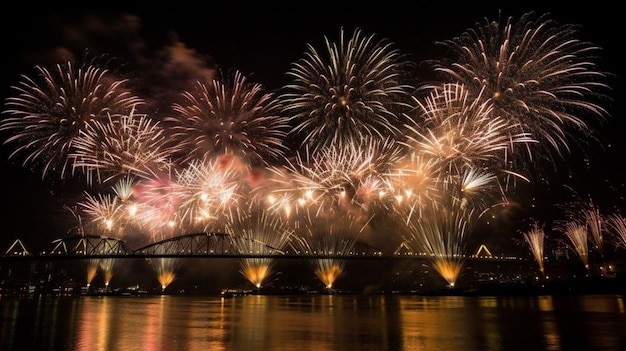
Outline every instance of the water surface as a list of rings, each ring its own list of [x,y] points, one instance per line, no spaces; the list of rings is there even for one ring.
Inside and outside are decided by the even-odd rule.
[[[451,350],[474,351],[505,350],[626,350],[626,316],[623,295],[538,296],[492,297],[388,295],[360,296],[345,295],[245,296],[226,298],[211,296],[181,296],[158,296],[6,297],[0,298],[0,349],[5,350],[82,350],[86,351],[135,350],[165,351],[180,350],[285,350],[310,351],[347,350],[353,351],[414,350]]]

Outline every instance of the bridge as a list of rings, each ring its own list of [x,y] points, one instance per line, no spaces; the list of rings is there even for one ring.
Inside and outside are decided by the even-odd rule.
[[[214,232],[187,234],[169,238],[135,249],[130,248],[123,240],[103,236],[91,235],[79,235],[56,239],[44,247],[35,251],[29,250],[22,240],[16,239],[0,255],[0,261],[41,260],[69,259],[114,258],[165,258],[169,257],[182,258],[270,258],[293,259],[379,259],[428,259],[429,254],[412,252],[406,245],[401,245],[394,253],[385,253],[365,244],[357,243],[352,251],[339,253],[318,251],[281,250],[266,245],[256,251],[243,251],[237,247],[229,234]],[[493,256],[485,245],[481,245],[475,254],[463,258],[474,260],[520,261],[516,256]]]

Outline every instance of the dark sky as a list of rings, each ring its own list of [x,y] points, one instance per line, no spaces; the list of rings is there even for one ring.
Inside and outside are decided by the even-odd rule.
[[[157,5],[90,9],[56,3],[42,8],[28,3],[16,4],[13,10],[4,10],[0,19],[4,50],[0,80],[0,89],[4,96],[10,93],[9,87],[17,82],[21,73],[30,73],[33,65],[46,65],[71,53],[78,54],[86,48],[114,55],[131,63],[138,71],[154,69],[154,58],[165,47],[177,43],[178,60],[167,66],[172,72],[159,72],[164,76],[203,74],[212,63],[227,69],[238,69],[270,89],[278,88],[287,81],[285,75],[291,63],[302,57],[308,43],[321,48],[324,35],[334,40],[342,27],[350,34],[357,26],[369,34],[389,39],[415,62],[433,58],[436,52],[434,42],[453,38],[486,17],[492,20],[512,16],[516,18],[528,11],[547,12],[560,24],[579,24],[586,39],[604,48],[601,68],[618,76],[613,82],[615,106],[611,107],[614,121],[602,132],[611,148],[608,153],[591,150],[590,169],[575,176],[571,183],[581,186],[579,193],[590,192],[616,206],[621,206],[622,186],[621,166],[624,147],[623,64],[617,60],[622,57],[624,37],[623,13],[616,2],[596,1],[567,6],[518,2],[496,2],[494,6],[480,2],[472,2],[476,7],[460,6],[447,2],[384,1],[373,4],[369,2],[297,2],[276,6],[260,1],[251,6],[244,3],[225,5],[210,1],[203,5],[167,2],[165,6]],[[66,213],[61,206],[73,199],[68,185],[44,183],[38,173],[21,167],[18,161],[7,161],[7,148],[1,150],[2,171],[0,175],[4,185],[4,203],[1,217],[0,250],[18,237],[36,247],[35,241],[45,242],[66,235]],[[556,193],[540,191],[540,199],[549,207],[563,189],[559,181],[554,181],[550,190]],[[173,87],[185,86],[173,77],[168,86]],[[573,156],[565,162],[577,163],[582,161]]]

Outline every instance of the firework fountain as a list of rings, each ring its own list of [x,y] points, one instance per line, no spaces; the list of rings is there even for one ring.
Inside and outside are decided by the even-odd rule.
[[[605,262],[605,242],[604,233],[606,229],[606,220],[600,212],[599,208],[591,201],[586,205],[588,205],[583,212],[583,216],[588,232],[588,239],[591,245],[591,248],[598,257],[601,275],[608,271],[608,267]]]
[[[585,269],[589,272],[589,259],[588,238],[588,234],[586,226],[573,222],[568,222],[563,225],[562,231],[568,240],[566,243],[569,248],[577,255],[584,265]]]
[[[87,259],[86,276],[86,288],[88,292],[91,286],[91,285],[97,274],[99,266],[99,259],[89,259],[88,261]]]
[[[368,220],[358,219],[349,213],[333,214],[326,213],[321,217],[309,217],[305,225],[303,232],[297,233],[292,245],[296,251],[300,252],[304,255],[321,256],[328,256],[328,258],[317,258],[313,259],[314,273],[323,284],[328,291],[332,291],[335,281],[346,273],[345,268],[346,261],[344,257],[354,254],[353,250],[359,237],[368,225]]]
[[[404,244],[416,253],[425,253],[427,258],[431,263],[433,267],[448,284],[449,288],[454,288],[455,284],[461,273],[466,260],[465,249],[465,241],[470,229],[468,225],[472,214],[460,209],[450,209],[432,205],[423,209],[421,214],[409,209],[405,220],[405,224],[409,234]]]
[[[155,258],[150,258],[150,262],[157,275],[157,278],[160,284],[162,292],[165,292],[166,288],[172,283],[176,280],[177,272],[179,268],[180,264],[180,259],[173,257],[159,257]]]
[[[544,265],[544,255],[545,235],[544,228],[537,223],[534,223],[531,228],[527,232],[523,233],[524,239],[532,253],[534,258],[537,263],[540,273],[545,276]]]
[[[239,253],[243,255],[257,255],[260,257],[246,258],[242,258],[241,263],[241,272],[244,277],[258,289],[260,289],[265,281],[269,278],[272,273],[275,259],[271,257],[263,257],[263,255],[281,255],[286,247],[291,236],[290,232],[284,229],[280,217],[271,215],[271,213],[262,209],[250,208],[246,211],[238,209],[229,222],[227,226],[227,232],[231,235],[234,245]]]
[[[613,241],[616,247],[626,249],[626,217],[616,213],[617,214],[612,214],[607,218],[608,227],[612,229],[612,235]]]

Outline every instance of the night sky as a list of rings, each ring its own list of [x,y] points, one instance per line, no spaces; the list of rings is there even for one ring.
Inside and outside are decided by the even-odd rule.
[[[616,2],[595,1],[569,7],[523,2],[497,2],[495,7],[475,1],[476,7],[460,6],[447,2],[438,2],[416,5],[406,2],[380,2],[377,6],[364,2],[327,4],[315,2],[303,2],[274,6],[261,2],[254,5],[237,4],[229,5],[185,5],[179,2],[170,2],[164,5],[90,9],[58,5],[32,9],[29,4],[16,4],[16,10],[2,12],[1,20],[4,51],[0,79],[0,90],[5,97],[11,93],[9,87],[18,82],[20,74],[31,74],[33,66],[63,62],[69,55],[80,56],[84,50],[113,55],[126,63],[143,84],[140,88],[148,96],[156,96],[164,90],[186,88],[194,76],[205,74],[215,67],[240,70],[270,90],[277,89],[288,81],[286,74],[292,63],[302,57],[308,43],[322,48],[324,35],[335,41],[342,26],[349,34],[357,27],[391,41],[414,62],[436,58],[438,52],[434,42],[453,38],[486,17],[493,20],[512,16],[516,18],[529,11],[548,13],[560,24],[581,24],[583,38],[603,48],[600,69],[615,75],[610,81],[614,102],[609,108],[613,118],[601,133],[606,150],[594,145],[588,149],[589,161],[583,160],[577,151],[566,157],[565,162],[574,172],[557,172],[552,180],[518,195],[529,205],[534,204],[536,208],[523,211],[523,216],[545,216],[553,211],[555,204],[567,199],[570,187],[580,194],[588,194],[608,208],[623,208],[622,156],[626,146],[624,135],[623,63],[618,63],[622,52],[624,28],[622,13]],[[0,246],[3,250],[17,237],[33,248],[67,234],[71,217],[62,205],[75,201],[77,187],[70,183],[43,181],[39,171],[22,167],[19,158],[7,161],[8,149],[4,146],[0,151],[4,201],[1,215]],[[156,59],[165,47],[175,48],[177,61],[156,64]],[[512,240],[505,233],[500,236],[495,234],[488,240],[496,246]],[[432,78],[418,69],[416,74],[426,80]]]

